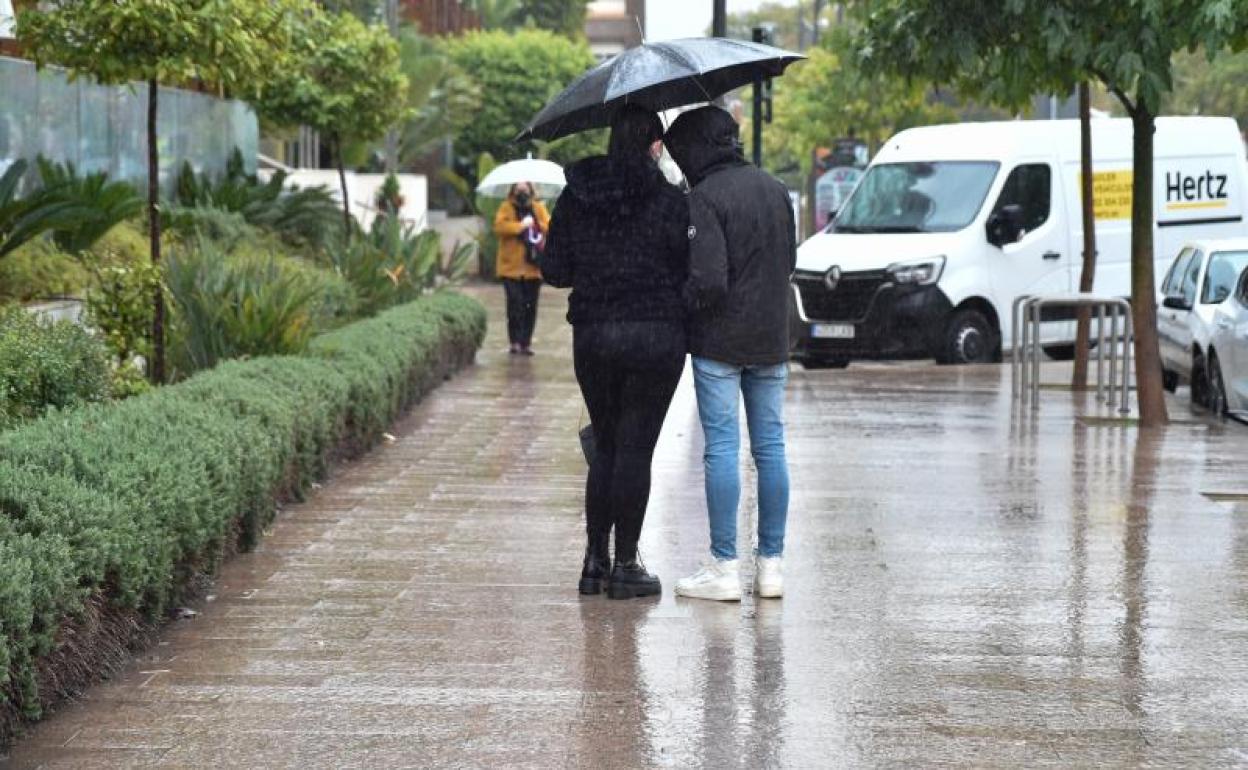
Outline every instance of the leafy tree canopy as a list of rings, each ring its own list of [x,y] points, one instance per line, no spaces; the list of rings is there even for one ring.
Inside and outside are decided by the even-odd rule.
[[[586,16],[587,0],[519,0],[518,6],[513,12],[513,24],[521,24],[580,39],[584,37],[584,25]]]
[[[444,44],[453,64],[475,81],[481,95],[481,107],[471,123],[458,134],[455,150],[461,161],[460,166],[472,173],[479,155],[486,152],[501,160],[523,157],[526,152],[547,155],[557,162],[564,163],[601,151],[604,145],[600,131],[575,135],[546,146],[534,142],[514,143],[514,139],[547,101],[596,62],[586,45],[544,30],[526,29],[511,33],[496,31],[472,32],[461,37],[446,40]]]
[[[408,83],[400,67],[398,45],[384,27],[366,25],[350,13],[332,14],[317,12],[305,16],[294,49],[293,61],[283,72],[275,73],[272,86],[257,106],[265,116],[280,125],[306,125],[334,138],[366,140],[378,138],[403,116]]]
[[[198,79],[250,97],[263,90],[270,73],[283,68],[294,20],[307,8],[306,0],[130,0],[121,4],[110,0],[52,0],[37,11],[24,11],[18,18],[18,37],[38,65],[55,64],[66,67],[74,75],[89,74],[104,83],[118,83],[134,80],[180,83]]]
[[[786,75],[774,81],[774,124],[764,130],[767,156],[796,158],[806,172],[810,170],[812,150],[838,137],[853,135],[868,141],[874,147],[899,129],[954,118],[955,113],[948,107],[929,103],[924,86],[874,69],[859,66],[848,30],[837,29],[828,34],[818,47],[807,51],[809,59],[792,67]]]
[[[1102,81],[1132,114],[1140,108],[1157,115],[1165,94],[1173,89],[1172,53],[1201,47],[1210,52],[1228,47],[1242,47],[1248,37],[1248,0],[1086,0],[1058,2],[1043,0],[882,0],[872,5],[860,44],[865,63],[916,77],[955,84],[964,92],[978,94],[998,103],[1018,104],[1039,91],[1068,92],[1079,81],[1093,79]]]

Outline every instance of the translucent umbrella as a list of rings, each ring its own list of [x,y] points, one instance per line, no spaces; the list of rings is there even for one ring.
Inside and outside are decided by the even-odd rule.
[[[508,162],[496,167],[481,180],[476,189],[479,194],[492,197],[506,197],[514,184],[521,182],[532,183],[540,197],[549,198],[556,197],[566,185],[563,169],[557,164],[547,160],[535,159],[530,156],[528,158]]]

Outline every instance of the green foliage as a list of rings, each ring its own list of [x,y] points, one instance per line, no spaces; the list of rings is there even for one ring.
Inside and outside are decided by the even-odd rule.
[[[90,75],[103,83],[113,84],[131,81],[187,82],[196,79],[226,87],[239,96],[249,96],[261,91],[273,71],[283,69],[294,18],[309,6],[302,0],[129,0],[123,3],[74,0],[50,0],[36,9],[18,13],[17,35],[25,50],[40,65],[59,64],[75,75]]]
[[[182,376],[214,366],[223,360],[237,357],[300,353],[315,332],[330,325],[339,308],[330,307],[326,283],[335,279],[313,268],[300,269],[294,260],[283,260],[273,255],[229,256],[209,241],[200,241],[175,249],[167,261],[166,281],[172,309],[171,360],[177,373]]]
[[[76,259],[58,249],[50,239],[43,237],[29,241],[0,260],[0,303],[7,301],[25,302],[37,299],[75,295],[88,284],[89,274]]]
[[[52,190],[40,189],[24,196],[19,196],[19,186],[30,164],[23,159],[18,159],[0,177],[0,259],[47,230],[59,227],[72,227],[79,216],[85,214],[71,203],[56,196]]]
[[[1003,5],[982,0],[885,0],[873,4],[859,44],[868,66],[881,66],[902,74],[952,84],[964,92],[1006,105],[1021,105],[1037,92],[1069,92],[1079,81],[1098,80],[1119,98],[1129,113],[1158,114],[1164,96],[1173,88],[1172,54],[1201,47],[1212,55],[1228,47],[1238,50],[1248,43],[1248,10],[1238,0],[1130,0],[1085,0],[1076,4],[1015,0]]]
[[[404,98],[408,85],[399,65],[398,45],[383,26],[367,26],[353,15],[316,12],[303,15],[299,34],[293,45],[294,62],[284,71],[273,73],[274,80],[256,106],[265,116],[279,125],[306,125],[336,139],[376,139],[403,116]]]
[[[586,14],[587,0],[519,0],[518,6],[513,12],[513,23],[550,31],[559,35],[577,39],[584,37],[584,26]]]
[[[520,8],[520,0],[467,0],[479,19],[483,29],[511,31],[518,25],[518,12]]]
[[[257,176],[245,174],[240,153],[235,149],[225,174],[214,180],[207,175],[196,174],[188,163],[184,163],[177,180],[175,198],[176,206],[168,211],[167,222],[171,228],[185,235],[199,235],[224,243],[229,247],[253,234],[238,225],[239,219],[249,225],[275,233],[288,243],[303,248],[320,249],[337,223],[337,205],[331,193],[323,186],[290,189],[286,187],[286,173],[278,171],[267,183],[260,182]]]
[[[111,253],[86,255],[84,262],[94,277],[86,297],[86,315],[92,326],[99,330],[111,354],[119,367],[131,366],[135,358],[151,356],[151,348],[147,333],[151,325],[153,310],[151,297],[162,276],[159,267],[144,259],[124,260]]]
[[[376,209],[387,217],[397,215],[405,203],[397,176],[391,173],[386,175],[382,186],[377,192],[375,204]]]
[[[227,363],[183,382],[120,402],[57,413],[0,435],[0,665],[0,671],[12,673],[12,686],[0,688],[0,696],[31,718],[39,716],[40,695],[34,674],[36,660],[51,650],[63,620],[90,594],[102,595],[113,606],[136,607],[155,617],[179,595],[194,574],[213,570],[230,537],[251,548],[272,519],[279,496],[297,496],[324,473],[331,456],[373,444],[399,412],[436,384],[452,364],[468,361],[484,336],[484,311],[476,302],[453,294],[438,294],[318,338],[305,357],[270,357]]]
[[[365,238],[341,239],[328,248],[328,266],[353,286],[360,300],[360,311],[367,315],[413,299],[444,282],[440,280],[440,235],[434,230],[419,231],[395,217],[377,217]]]
[[[476,82],[453,64],[437,41],[419,34],[414,28],[404,27],[398,37],[400,65],[408,83],[406,102],[408,115],[400,127],[399,159],[402,164],[409,164],[423,159],[448,137],[456,135],[474,119],[481,103],[481,95]]]
[[[459,133],[455,146],[463,172],[473,187],[477,181],[467,164],[474,164],[480,153],[486,152],[499,159],[522,157],[528,151],[539,153],[539,146],[534,142],[512,143],[516,136],[548,100],[596,62],[586,44],[543,30],[526,29],[512,34],[501,32],[475,32],[447,40],[444,44],[452,62],[475,81],[482,96],[481,107],[471,123]],[[562,164],[603,150],[605,146],[603,132],[586,132],[550,144],[544,152]]]
[[[129,183],[117,181],[109,182],[107,173],[102,171],[80,176],[72,162],[56,163],[40,156],[37,160],[40,177],[47,194],[73,207],[76,214],[71,222],[59,224],[51,228],[52,237],[58,246],[67,253],[76,254],[87,250],[119,223],[137,216],[143,211],[143,200]]]
[[[104,346],[80,327],[68,321],[54,322],[42,319],[18,307],[0,309],[0,430],[41,415],[50,408],[66,408],[105,399],[109,392],[109,366]]]
[[[1211,58],[1202,51],[1189,52],[1183,51],[1175,56],[1175,90],[1165,102],[1164,113],[1231,116],[1236,118],[1242,131],[1248,131],[1248,53],[1221,53]]]
[[[853,135],[867,140],[874,148],[898,129],[937,121],[948,113],[928,104],[923,84],[859,66],[848,32],[838,29],[826,35],[819,47],[808,51],[809,60],[794,66],[788,74],[774,81],[774,125],[765,132],[766,156],[794,158],[808,173],[814,148],[828,145],[832,139]]]

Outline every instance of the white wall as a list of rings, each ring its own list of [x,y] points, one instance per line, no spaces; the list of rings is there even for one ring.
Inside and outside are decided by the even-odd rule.
[[[375,205],[376,193],[385,181],[385,174],[359,174],[348,171],[346,175],[349,201],[352,214],[366,230],[370,226],[376,214]],[[410,174],[399,174],[398,179],[405,202],[400,214],[404,221],[409,222],[422,229],[427,226],[428,202],[428,188],[427,179],[424,175]],[[296,169],[290,173],[287,179],[288,184],[301,187],[310,187],[322,185],[328,188],[337,200],[341,202],[341,187],[337,172],[331,169]]]
[[[14,11],[11,0],[0,0],[0,38],[9,37],[14,37]]]

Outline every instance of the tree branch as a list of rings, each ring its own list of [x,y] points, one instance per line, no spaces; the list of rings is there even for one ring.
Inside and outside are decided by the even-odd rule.
[[[1131,117],[1136,117],[1139,107],[1136,102],[1130,99],[1123,90],[1113,83],[1104,71],[1097,68],[1092,68],[1091,71],[1123,105]]]

